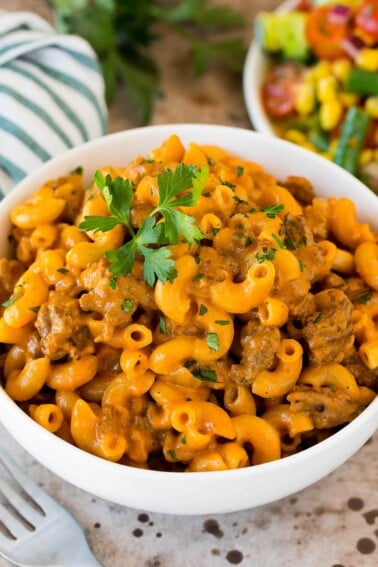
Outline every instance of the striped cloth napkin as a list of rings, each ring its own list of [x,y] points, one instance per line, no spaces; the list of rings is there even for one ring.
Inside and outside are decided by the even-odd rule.
[[[0,12],[0,198],[25,176],[44,162],[72,147],[105,134],[107,126],[107,110],[104,97],[104,82],[95,53],[85,39],[72,35],[58,35],[48,22],[35,14],[26,12]]]

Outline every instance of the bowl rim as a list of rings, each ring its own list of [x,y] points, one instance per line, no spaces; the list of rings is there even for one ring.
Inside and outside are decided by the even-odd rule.
[[[57,444],[65,454],[71,453],[73,457],[77,456],[83,460],[87,460],[89,465],[98,466],[106,471],[107,469],[133,476],[137,476],[140,480],[160,477],[186,484],[191,478],[202,477],[204,473],[189,471],[184,474],[171,471],[163,471],[152,469],[145,469],[107,460],[87,452],[49,432],[32,420],[6,393],[2,386],[0,386],[0,410],[8,410],[9,414],[16,418],[18,422],[24,423],[26,427],[32,427],[37,437],[47,444]],[[269,462],[241,468],[222,471],[206,471],[206,477],[218,479],[222,476],[236,476],[235,480],[251,475],[259,475],[281,469],[294,467],[316,457],[338,445],[345,438],[345,442],[353,431],[361,429],[372,420],[375,414],[375,431],[378,427],[378,396],[356,418],[322,441],[297,453]],[[20,438],[14,434],[3,420],[3,412],[0,411],[0,421],[10,434],[25,448]]]
[[[206,476],[206,483],[231,477],[236,480],[247,478],[261,478],[267,473],[293,468],[311,462],[324,453],[330,454],[334,447],[338,447],[344,442],[347,446],[349,437],[355,432],[360,441],[356,450],[345,451],[349,454],[332,467],[337,467],[359,449],[378,426],[378,397],[352,421],[324,440],[300,452],[275,461],[233,470],[200,472],[188,472],[181,474],[176,472],[147,469],[111,462],[89,453],[65,441],[41,427],[28,416],[6,393],[0,386],[0,422],[30,455],[40,454],[37,458],[43,465],[59,474],[48,462],[47,456],[42,458],[40,449],[33,451],[25,440],[24,431],[33,431],[33,443],[39,443],[46,448],[50,446],[59,451],[59,462],[66,457],[72,458],[73,463],[84,463],[90,467],[94,466],[100,472],[115,474],[119,477],[149,481],[166,479],[180,486],[190,484],[190,479],[201,479],[202,487]],[[172,124],[156,125],[117,132],[86,143],[76,147],[44,164],[17,185],[17,187],[0,202],[0,217],[7,215],[10,208],[22,200],[35,189],[36,184],[46,179],[47,173],[53,167],[63,168],[77,155],[88,153],[114,141],[125,140],[155,132],[163,138],[177,131],[178,135],[195,136],[197,132],[207,129],[209,135],[230,134],[257,140],[265,139],[266,143],[278,149],[285,147],[287,152],[298,157],[303,156],[308,161],[334,172],[338,171],[338,178],[352,184],[354,188],[358,187],[361,200],[364,194],[371,200],[374,196],[365,186],[349,173],[315,154],[279,138],[268,136],[246,129],[227,125],[195,124]],[[329,470],[317,478],[323,478]],[[313,483],[311,481],[301,486],[303,487]],[[70,480],[62,473],[61,477]]]

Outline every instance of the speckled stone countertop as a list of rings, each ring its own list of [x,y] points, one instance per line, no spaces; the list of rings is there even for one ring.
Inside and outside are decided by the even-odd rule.
[[[218,567],[234,565],[249,567],[374,567],[378,564],[378,434],[345,464],[321,481],[297,494],[266,506],[242,512],[222,515],[190,517],[164,515],[125,508],[94,497],[68,484],[37,463],[0,427],[0,440],[9,450],[16,461],[24,467],[37,482],[74,514],[85,530],[90,547],[105,567]],[[170,37],[165,37],[159,45],[159,56],[165,97],[157,102],[152,120],[153,124],[188,122],[217,123],[251,128],[244,104],[240,80],[214,69],[198,82],[192,79],[185,46]],[[275,8],[279,2],[272,0],[228,0],[231,5],[244,11],[247,23],[246,34],[250,39],[253,17],[257,10]],[[110,131],[116,131],[135,126],[133,119],[127,112],[120,92],[116,102],[110,111]],[[34,11],[48,18],[50,14],[47,2],[40,0],[0,0],[0,9]],[[8,563],[0,559],[0,567],[8,567]]]

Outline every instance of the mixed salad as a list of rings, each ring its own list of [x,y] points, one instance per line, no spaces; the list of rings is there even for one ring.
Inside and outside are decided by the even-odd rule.
[[[336,1],[312,0],[301,0],[294,10],[288,12],[258,13],[255,25],[255,36],[263,50],[271,54],[271,65],[262,87],[262,98],[265,109],[279,136],[317,152],[334,161],[361,179],[378,194],[378,0],[342,0]]]

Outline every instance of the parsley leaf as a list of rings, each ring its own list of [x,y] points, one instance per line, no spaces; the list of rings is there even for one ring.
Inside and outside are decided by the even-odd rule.
[[[213,382],[217,382],[217,375],[215,371],[208,367],[204,367],[206,368],[198,368],[193,370],[192,373],[195,377],[205,381]]]
[[[162,282],[171,281],[176,277],[177,273],[175,269],[175,262],[171,257],[171,252],[166,246],[158,249],[143,248],[143,254],[145,258],[144,265],[144,280],[152,287],[155,283],[156,278]]]
[[[97,231],[106,232],[113,229],[117,225],[121,224],[117,218],[113,217],[96,216],[92,215],[93,216],[85,216],[84,220],[79,225],[80,230],[99,232]]]
[[[159,196],[158,204],[147,216],[138,230],[134,229],[131,220],[131,206],[133,195],[133,187],[130,180],[118,177],[113,180],[110,175],[104,176],[100,170],[96,171],[94,180],[102,194],[109,210],[110,216],[87,216],[79,226],[80,230],[106,232],[120,224],[127,228],[130,239],[119,248],[105,253],[106,258],[111,262],[110,271],[116,277],[131,273],[136,254],[141,254],[144,258],[144,279],[152,287],[157,279],[163,282],[170,281],[176,276],[175,263],[168,245],[177,244],[182,238],[187,242],[192,243],[200,241],[204,236],[196,224],[196,219],[175,208],[191,206],[196,203],[206,185],[209,172],[208,164],[199,169],[194,165],[187,166],[181,162],[174,171],[167,169],[157,177]]]
[[[278,236],[273,233],[272,232],[272,236],[275,241],[279,247],[279,248],[284,249],[286,249],[286,246]]]
[[[135,240],[131,240],[126,243],[116,250],[112,250],[105,253],[106,258],[112,262],[109,268],[112,274],[116,276],[120,276],[124,274],[130,274],[132,269],[135,258],[136,252],[136,244]]]
[[[207,333],[206,334],[206,341],[208,346],[210,350],[215,351],[219,351],[220,346],[219,345],[219,339],[217,333],[211,332]]]
[[[130,313],[133,310],[134,306],[134,301],[131,299],[125,299],[121,306],[123,311],[126,313]]]
[[[166,322],[163,316],[160,316],[159,323],[160,332],[163,334],[167,334],[167,329]]]
[[[10,306],[17,301],[21,294],[21,290],[18,290],[20,291],[15,292],[10,298],[2,303],[3,308],[4,307],[8,307]]]
[[[119,177],[116,177],[113,181],[110,175],[103,176],[102,171],[97,170],[94,177],[94,181],[101,191],[110,212],[114,217],[118,219],[121,224],[129,225],[130,210],[133,193],[132,184],[130,180]]]
[[[258,263],[262,263],[265,261],[273,261],[275,256],[276,250],[275,248],[268,249],[265,245],[262,249],[262,252],[258,252],[256,255],[256,259]]]
[[[361,294],[357,297],[357,302],[360,304],[365,304],[369,302],[372,298],[372,293],[370,292],[366,292]]]
[[[201,316],[207,313],[208,312],[208,308],[205,305],[201,304],[199,310],[199,315]]]
[[[267,217],[271,219],[275,218],[278,214],[284,210],[284,205],[282,204],[278,204],[276,205],[269,205],[261,209],[267,216]]]

